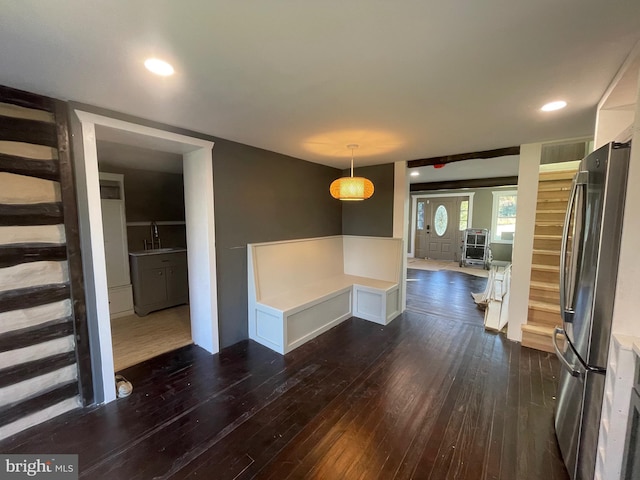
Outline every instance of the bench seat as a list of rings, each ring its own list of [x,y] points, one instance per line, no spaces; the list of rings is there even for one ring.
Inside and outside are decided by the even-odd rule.
[[[300,310],[313,303],[341,292],[351,290],[354,285],[387,291],[397,287],[397,283],[350,275],[339,275],[333,277],[327,278],[282,294],[274,297],[262,299],[259,303],[284,312],[293,313]]]
[[[285,354],[352,316],[385,325],[399,315],[402,307],[400,273],[403,250],[401,240],[389,238],[336,236],[248,245],[248,326],[250,338],[280,353]]]

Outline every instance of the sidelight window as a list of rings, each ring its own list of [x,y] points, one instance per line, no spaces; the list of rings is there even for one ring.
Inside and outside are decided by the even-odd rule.
[[[469,200],[464,200],[460,202],[459,223],[459,230],[464,230],[469,228],[468,222],[469,204]]]

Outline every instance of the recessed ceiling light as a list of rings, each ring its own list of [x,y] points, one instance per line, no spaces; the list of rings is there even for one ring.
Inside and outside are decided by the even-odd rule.
[[[150,58],[145,60],[144,64],[147,69],[153,73],[162,76],[171,76],[174,72],[174,68],[168,63],[162,60],[155,58]]]
[[[566,101],[558,100],[560,101],[555,101],[548,103],[541,107],[541,110],[547,112],[558,110],[563,108],[567,106],[567,102]]]
[[[418,176],[421,174],[418,171],[414,171],[410,173],[410,176]]]

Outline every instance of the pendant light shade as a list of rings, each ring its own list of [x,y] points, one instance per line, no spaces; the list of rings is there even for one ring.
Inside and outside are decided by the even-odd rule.
[[[332,182],[330,186],[330,192],[333,197],[345,201],[357,201],[370,198],[374,192],[374,186],[371,181],[363,177],[343,177]]]
[[[357,145],[350,145],[346,146],[352,150],[351,165],[351,177],[344,177],[334,180],[330,186],[330,193],[332,197],[344,201],[360,201],[370,198],[374,192],[374,185],[369,179],[362,177],[353,177],[353,150],[359,146]]]

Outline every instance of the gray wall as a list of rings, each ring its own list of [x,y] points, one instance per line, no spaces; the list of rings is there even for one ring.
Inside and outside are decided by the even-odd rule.
[[[101,160],[99,155],[99,169],[103,172],[124,174],[125,198],[125,210],[127,222],[141,222],[164,221],[185,222],[185,217],[183,176],[181,174],[125,168],[109,164],[108,160]],[[186,225],[159,225],[158,230],[160,239],[163,247],[186,247]],[[127,226],[127,236],[129,251],[138,251],[144,249],[144,240],[151,241],[151,232],[149,226]]]
[[[81,125],[73,111],[77,109],[214,142],[213,160],[219,325],[220,347],[225,347],[247,338],[247,273],[246,244],[251,243],[343,234],[356,235],[393,236],[393,202],[394,164],[358,168],[355,173],[373,180],[375,187],[374,197],[364,202],[344,204],[329,195],[329,184],[345,173],[340,170],[316,164],[257,148],[78,102],[69,102],[74,156],[82,157]],[[136,221],[137,214],[132,213],[128,221]],[[125,191],[127,203],[130,195]]]
[[[384,164],[375,166],[363,167],[354,169],[354,176],[362,176],[372,181],[374,185],[374,195],[366,201],[348,202],[343,202],[342,211],[342,233],[346,235],[377,236],[393,237],[393,210],[394,188],[394,164]],[[349,175],[349,170],[344,170],[343,175]]]
[[[214,190],[217,266],[218,276],[218,299],[221,347],[230,345],[248,337],[247,326],[247,243],[252,243],[342,234],[342,203],[329,195],[329,184],[341,174],[340,170],[300,160],[264,150],[225,140],[217,140],[213,150]]]
[[[453,189],[432,191],[416,192],[411,192],[411,195],[427,194],[432,195],[452,193],[475,193],[472,217],[472,228],[484,228],[491,229],[492,219],[493,191],[508,190],[516,190],[518,186],[505,186],[503,187],[492,187],[472,189]],[[511,261],[512,253],[512,244],[492,243],[491,248],[494,260],[507,261]],[[410,211],[410,220],[414,212]],[[410,209],[413,203],[410,202]],[[411,221],[409,227],[411,229]]]

